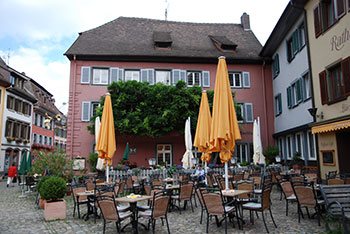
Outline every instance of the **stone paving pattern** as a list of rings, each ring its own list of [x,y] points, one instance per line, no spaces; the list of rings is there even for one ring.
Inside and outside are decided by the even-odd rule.
[[[76,233],[80,234],[89,233],[102,233],[103,229],[103,221],[98,218],[95,225],[92,217],[87,221],[72,216],[73,212],[73,202],[71,196],[65,198],[67,202],[67,216],[66,220],[44,222],[44,211],[38,208],[35,204],[35,200],[36,192],[26,193],[26,198],[20,198],[21,192],[21,188],[17,185],[7,188],[4,179],[0,183],[0,234],[15,233],[58,233],[71,234]],[[275,228],[267,211],[266,216],[267,223],[270,233],[320,233],[325,232],[325,223],[321,218],[321,227],[317,223],[317,218],[313,219],[308,219],[305,211],[305,217],[299,224],[297,215],[296,202],[289,205],[289,216],[285,216],[285,200],[279,201],[279,193],[275,188],[271,195],[272,201],[272,211],[278,228]],[[193,213],[189,207],[180,215],[178,209],[168,213],[170,232],[174,234],[193,233],[206,233],[206,215],[204,214],[202,225],[199,223],[200,219],[200,206],[197,200],[198,206]],[[249,222],[249,212],[245,211],[244,216],[245,224],[243,230],[239,230],[236,222],[235,224],[236,228],[232,228],[232,223],[228,223],[228,233],[266,233],[260,212],[258,220],[255,215],[254,226]],[[225,233],[224,224],[217,228],[214,217],[209,225],[209,233]],[[166,225],[162,226],[161,221],[157,221],[155,233],[167,233]],[[107,223],[106,228],[106,233],[117,233],[115,223]],[[152,233],[152,230],[145,230],[141,226],[138,233]],[[129,226],[123,233],[127,234],[133,233]],[[80,210],[82,214],[86,213],[86,207]],[[146,221],[142,220],[140,221],[146,223]]]

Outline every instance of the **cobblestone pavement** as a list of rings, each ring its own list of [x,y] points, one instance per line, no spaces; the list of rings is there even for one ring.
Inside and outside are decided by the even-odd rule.
[[[77,233],[81,234],[86,233],[102,233],[103,227],[103,222],[100,218],[94,223],[93,218],[86,221],[72,216],[73,212],[73,202],[71,197],[66,197],[67,205],[67,216],[66,220],[46,222],[44,220],[44,212],[35,205],[35,200],[36,192],[30,193],[25,193],[26,198],[20,198],[21,190],[19,186],[11,187],[7,188],[4,180],[0,182],[0,234],[15,233],[63,233],[68,234]],[[273,190],[272,197],[272,212],[278,228],[275,228],[267,211],[266,216],[267,223],[270,233],[318,233],[325,232],[325,224],[321,218],[321,226],[318,226],[317,219],[309,219],[306,214],[304,219],[299,223],[295,203],[290,205],[289,216],[285,216],[285,200],[280,201],[278,192]],[[206,229],[205,214],[203,224],[199,224],[200,218],[200,205],[197,203],[198,207],[194,207],[194,213],[188,208],[180,214],[177,210],[168,213],[168,217],[170,228],[170,232],[175,234],[190,233],[205,233]],[[246,211],[244,215],[245,224],[243,230],[239,230],[236,223],[236,228],[233,228],[230,222],[228,226],[228,233],[266,233],[260,213],[258,220],[255,216],[254,225],[249,222],[249,212]],[[224,225],[217,227],[215,223],[215,219],[211,219],[209,226],[209,233],[225,233]],[[166,225],[162,226],[159,220],[156,225],[156,229],[155,233],[167,233]],[[116,233],[116,226],[112,223],[107,223],[106,228],[106,233]],[[152,233],[152,230],[147,231],[140,227],[138,233]],[[127,234],[132,233],[131,227],[122,232]],[[86,209],[82,209],[81,214],[86,213]],[[143,219],[139,221],[146,223]]]

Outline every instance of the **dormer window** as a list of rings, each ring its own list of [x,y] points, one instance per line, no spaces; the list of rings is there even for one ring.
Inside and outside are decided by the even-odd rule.
[[[168,32],[156,31],[154,32],[153,33],[153,38],[155,49],[166,49],[170,50],[171,49],[172,41],[171,36],[171,32]]]
[[[232,42],[225,36],[213,36],[209,35],[209,37],[217,48],[221,51],[224,52],[235,52],[237,45]]]

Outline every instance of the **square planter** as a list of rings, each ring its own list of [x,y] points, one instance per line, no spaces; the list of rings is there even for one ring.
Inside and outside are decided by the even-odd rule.
[[[47,201],[45,204],[44,215],[45,221],[47,221],[59,219],[66,219],[66,201],[64,200],[61,200],[53,202],[51,201]]]
[[[44,209],[45,207],[46,200],[41,200],[43,199],[39,198],[39,209]]]

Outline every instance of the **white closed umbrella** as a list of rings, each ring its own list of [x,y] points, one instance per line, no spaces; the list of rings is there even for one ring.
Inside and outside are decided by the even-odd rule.
[[[264,164],[265,166],[265,158],[262,151],[262,145],[260,133],[260,119],[258,116],[257,120],[254,120],[253,129],[253,151],[254,149],[253,161],[255,165],[258,164]]]
[[[190,121],[190,117],[187,118],[185,125],[185,130],[184,134],[185,138],[185,143],[186,151],[184,155],[183,156],[182,161],[183,167],[184,169],[188,169],[192,167],[192,163],[191,161],[193,157],[192,150],[192,141],[191,132]]]
[[[100,127],[101,123],[99,115],[97,118],[96,116],[95,123],[95,143],[97,143]],[[96,164],[96,169],[100,170],[104,170],[105,168],[104,163],[104,159],[102,159],[98,157],[97,166]]]

